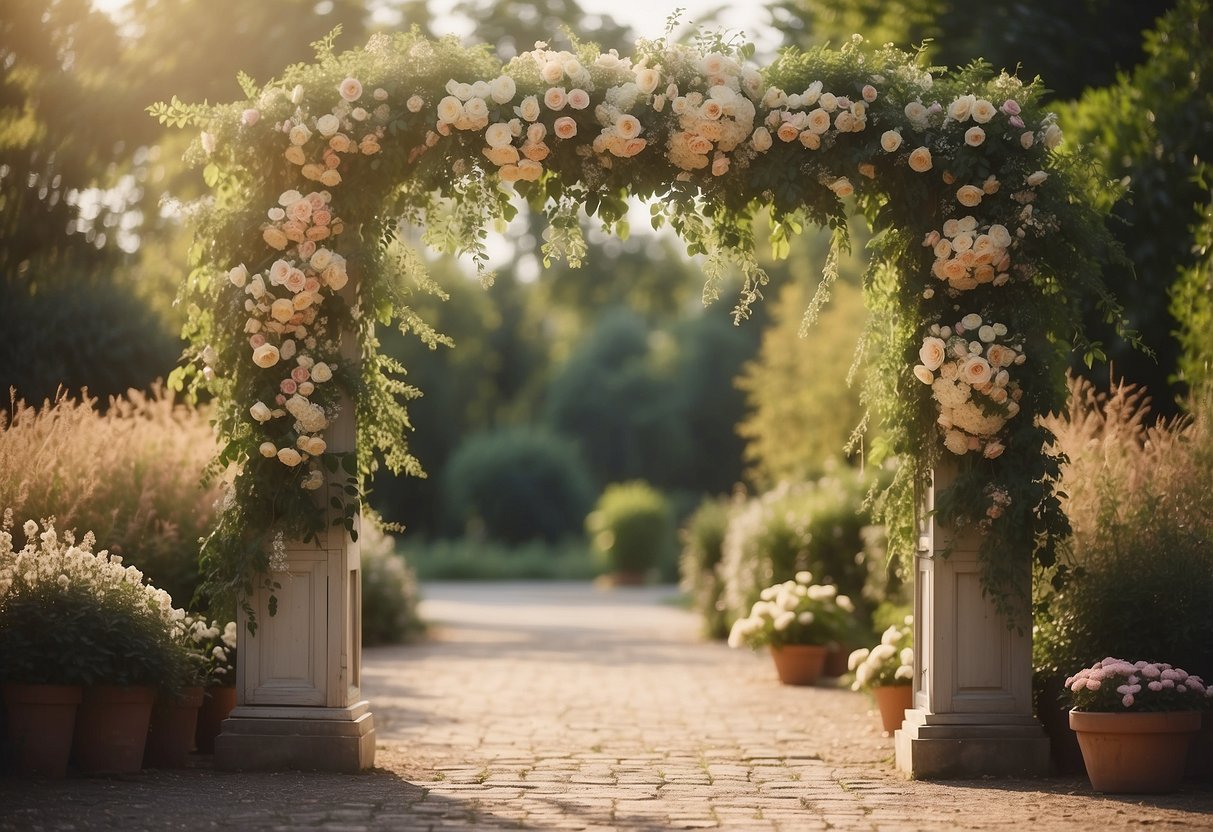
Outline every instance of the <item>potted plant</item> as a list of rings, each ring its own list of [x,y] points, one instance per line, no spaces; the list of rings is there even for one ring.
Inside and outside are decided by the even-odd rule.
[[[187,755],[194,749],[200,710],[205,698],[205,688],[217,674],[227,675],[227,648],[214,646],[225,635],[218,623],[193,615],[187,615],[173,622],[173,639],[185,657],[180,692],[174,696],[162,696],[153,709],[144,760],[146,766],[176,768],[184,766]],[[235,622],[230,622],[233,644],[235,637]]]
[[[1109,657],[1067,678],[1065,685],[1071,697],[1070,726],[1077,734],[1090,782],[1096,791],[1119,793],[1155,793],[1175,790],[1183,777],[1188,743],[1201,726],[1201,711],[1213,706],[1213,688],[1198,677],[1165,663],[1141,661],[1132,662]]]
[[[762,589],[748,616],[735,622],[730,632],[729,643],[732,647],[748,646],[753,649],[769,647],[781,683],[795,685],[813,685],[820,675],[828,649],[844,640],[854,629],[854,607],[849,597],[839,594],[835,585],[813,585],[811,572],[801,571],[791,580]]]
[[[215,739],[221,731],[222,724],[236,704],[236,687],[237,623],[229,620],[220,631],[218,622],[214,622],[200,635],[195,647],[205,659],[205,678],[203,702],[199,712],[195,737],[196,750],[202,753],[213,753]]]
[[[93,553],[94,537],[88,532],[78,544],[71,530],[60,536],[52,522],[27,521],[22,528],[27,542],[21,550],[13,550],[11,514],[6,513],[0,537],[0,679],[6,684],[5,697],[18,750],[52,742],[24,719],[18,701],[43,700],[59,694],[44,690],[26,697],[20,686],[34,684],[79,686],[82,690],[73,728],[56,728],[55,743],[67,736],[80,769],[87,771],[134,771],[141,766],[151,708],[158,689],[175,692],[185,658],[171,638],[172,622],[185,614],[173,608],[170,596],[144,583],[142,573],[104,551]],[[59,756],[48,772],[61,776],[67,768]],[[34,771],[45,765],[36,761]]]
[[[912,616],[906,616],[903,626],[892,625],[883,632],[880,644],[872,648],[861,648],[851,653],[848,659],[848,669],[856,673],[851,689],[868,691],[875,699],[879,709],[885,734],[890,735],[901,726],[905,711],[912,706],[912,691],[914,654],[912,644]]]

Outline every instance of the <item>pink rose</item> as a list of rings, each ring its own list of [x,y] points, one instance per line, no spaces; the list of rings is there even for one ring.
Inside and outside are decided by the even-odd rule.
[[[1009,116],[1017,116],[1021,113],[1021,108],[1018,102],[1013,99],[1008,99],[1001,105],[1000,109],[1003,113]]]
[[[344,100],[348,102],[352,102],[358,100],[361,96],[363,92],[363,88],[361,82],[354,78],[350,77],[343,80],[338,86],[339,93]]]
[[[291,378],[298,383],[302,383],[308,380],[310,376],[310,373],[308,369],[302,366],[297,366],[291,370]]]
[[[246,126],[254,126],[259,120],[261,115],[259,110],[252,108],[244,110],[242,114],[242,123]]]
[[[266,343],[266,336],[259,332],[250,337],[249,340],[250,346],[255,349]]]
[[[280,389],[281,393],[287,396],[290,396],[295,394],[297,390],[297,384],[293,379],[287,378],[289,379],[283,379],[280,383]]]

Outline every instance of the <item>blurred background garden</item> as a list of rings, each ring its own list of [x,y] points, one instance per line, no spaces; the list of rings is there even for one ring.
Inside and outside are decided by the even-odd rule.
[[[430,267],[449,299],[418,295],[414,306],[454,345],[437,347],[385,330],[382,348],[401,361],[423,396],[410,404],[411,448],[429,475],[413,479],[380,472],[371,484],[370,510],[404,530],[363,540],[366,643],[397,641],[415,633],[418,579],[615,579],[679,583],[711,636],[721,638],[767,586],[808,569],[855,600],[858,647],[908,612],[907,570],[870,521],[870,493],[887,473],[878,426],[866,425],[854,357],[864,320],[862,227],[819,321],[801,325],[830,247],[828,233],[805,229],[785,259],[764,258],[773,282],[751,319],[735,327],[728,299],[704,306],[702,269],[671,237],[651,232],[640,205],[628,239],[606,238],[587,224],[588,254],[580,270],[538,261],[543,219],[525,213],[493,243],[497,281],[483,289],[469,264],[436,258]],[[541,38],[560,45],[563,27],[626,55],[637,37],[662,34],[669,5],[556,0],[257,0],[2,0],[0,43],[0,392],[0,508],[94,534],[184,606],[196,604],[198,544],[215,514],[220,484],[200,478],[216,449],[205,406],[188,406],[163,385],[180,354],[183,311],[175,302],[190,248],[189,203],[206,193],[202,172],[179,161],[190,138],[147,117],[145,107],[160,100],[219,101],[237,97],[237,70],[262,81],[311,54],[310,44],[340,24],[339,48],[360,45],[373,31],[411,26],[489,44],[506,59]],[[1072,406],[1052,425],[1070,461],[1060,483],[1074,527],[1066,582],[1037,587],[1036,665],[1043,679],[1107,655],[1152,654],[1209,677],[1213,668],[1213,413],[1209,396],[1213,338],[1213,48],[1213,13],[1207,0],[1049,2],[1034,0],[977,8],[951,0],[783,0],[725,8],[699,3],[673,30],[743,26],[766,61],[778,48],[840,42],[858,31],[875,44],[923,45],[931,64],[960,66],[975,58],[1046,82],[1070,151],[1092,155],[1090,200],[1114,200],[1112,227],[1133,266],[1106,275],[1150,351],[1132,350],[1092,308],[1090,330],[1105,355],[1091,367],[1076,359]]]

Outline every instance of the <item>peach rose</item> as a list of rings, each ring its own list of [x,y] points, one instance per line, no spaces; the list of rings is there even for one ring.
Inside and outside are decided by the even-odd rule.
[[[577,135],[577,123],[572,117],[564,116],[556,119],[553,125],[553,129],[557,137],[561,139],[569,139]]]
[[[933,165],[931,154],[928,148],[924,147],[919,147],[910,153],[908,161],[910,168],[916,172],[922,173],[930,170]]]

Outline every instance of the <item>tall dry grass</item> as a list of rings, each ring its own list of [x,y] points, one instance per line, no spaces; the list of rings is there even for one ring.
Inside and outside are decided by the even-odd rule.
[[[11,508],[17,520],[55,517],[59,529],[93,530],[100,548],[106,548],[143,570],[152,584],[169,592],[180,607],[189,603],[198,579],[198,539],[209,530],[220,494],[217,485],[201,486],[201,472],[218,449],[213,433],[202,412],[174,404],[162,386],[147,394],[133,390],[124,397],[111,397],[101,411],[98,400],[84,393],[79,399],[62,395],[37,407],[12,400],[9,414],[0,413],[0,509]]]
[[[1107,656],[1167,661],[1195,672],[1213,673],[1213,523],[1213,389],[1194,392],[1184,418],[1155,421],[1145,390],[1123,384],[1102,395],[1086,380],[1071,379],[1068,412],[1045,420],[1069,460],[1063,467],[1059,489],[1074,531],[1069,552],[1078,575],[1061,591],[1044,590],[1037,620],[1036,660],[1039,671],[1068,672]]]

